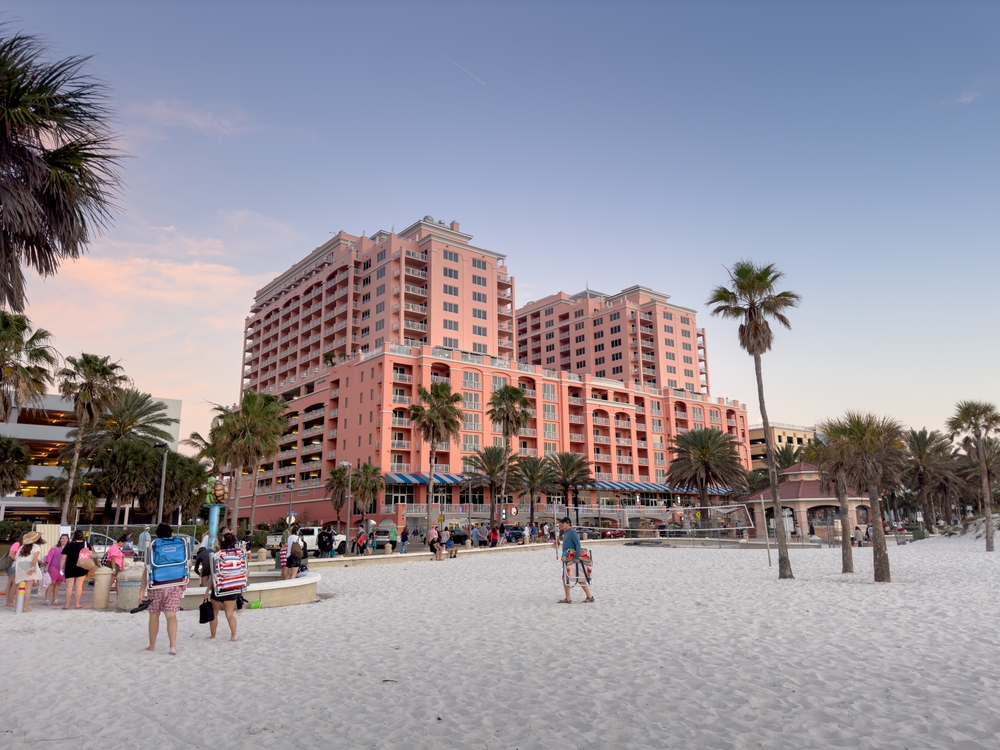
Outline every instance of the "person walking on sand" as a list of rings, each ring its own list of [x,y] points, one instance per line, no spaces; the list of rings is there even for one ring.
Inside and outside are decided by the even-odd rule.
[[[159,628],[159,616],[161,612],[165,615],[169,644],[169,655],[177,655],[177,613],[187,585],[187,581],[178,585],[150,590],[149,622],[148,626],[149,644],[146,651],[154,652]],[[170,539],[174,535],[170,524],[162,523],[157,526],[156,533],[157,538],[149,545],[150,556],[160,539]],[[149,583],[148,565],[143,568],[139,599],[145,601]]]
[[[215,576],[213,575],[206,590],[203,601],[211,601],[215,615],[210,624],[210,634],[209,639],[216,639],[220,610],[224,611],[231,633],[230,641],[237,641],[237,623],[235,615],[237,600],[242,596],[243,590],[229,592],[221,594],[215,591]],[[213,571],[220,565],[223,556],[242,555],[246,564],[246,553],[236,542],[235,536],[230,532],[220,538],[220,550],[213,554],[211,563]]]
[[[563,535],[562,558],[564,563],[570,551],[574,551],[576,560],[581,558],[582,550],[579,535],[572,527],[570,517],[565,517],[559,521],[559,528]],[[570,586],[565,576],[565,572],[563,569],[563,584],[565,597],[557,603],[571,604],[571,593]],[[594,598],[587,583],[579,582],[586,596],[584,603],[594,603]]]
[[[76,595],[76,609],[84,608],[81,603],[83,586],[89,570],[78,565],[80,555],[86,546],[83,530],[78,529],[74,531],[72,539],[62,550],[62,566],[61,571],[67,583],[66,603],[63,609],[70,609],[74,591]]]
[[[398,531],[396,525],[391,525],[389,532],[389,544],[390,544],[392,553],[395,553],[396,548],[398,539]]]
[[[15,559],[15,584],[26,583],[22,612],[27,612],[31,611],[29,606],[32,587],[41,581],[42,573],[39,564],[42,542],[41,536],[38,532],[32,531],[24,534]]]
[[[62,553],[63,549],[69,541],[69,536],[66,534],[62,534],[59,539],[58,544],[50,549],[45,558],[46,567],[50,577],[51,582],[45,593],[45,605],[57,606],[57,598],[63,581],[65,580],[60,570],[62,561]]]
[[[408,526],[404,525],[400,535],[401,547],[401,554],[406,554],[409,542],[410,536]]]

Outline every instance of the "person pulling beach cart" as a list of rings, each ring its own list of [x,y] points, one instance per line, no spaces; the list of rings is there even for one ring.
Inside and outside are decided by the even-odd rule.
[[[578,584],[583,590],[586,596],[584,603],[594,603],[594,598],[590,590],[593,562],[590,550],[582,548],[578,533],[572,527],[570,517],[565,517],[559,521],[560,530],[563,536],[563,542],[561,559],[562,579],[565,597],[557,603],[571,604],[571,587]]]

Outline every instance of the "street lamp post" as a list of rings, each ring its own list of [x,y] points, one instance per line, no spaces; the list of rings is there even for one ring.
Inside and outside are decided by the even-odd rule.
[[[345,536],[345,548],[347,547],[348,527],[350,526],[351,508],[352,484],[352,477],[353,463],[346,461],[341,461],[340,466],[348,469],[348,484],[347,497],[345,503],[347,507],[347,517],[344,530]]]
[[[165,486],[165,479],[167,460],[168,446],[164,443],[156,443],[155,448],[163,450],[163,457],[161,473],[161,478],[158,503],[157,520],[158,525],[162,523]]]

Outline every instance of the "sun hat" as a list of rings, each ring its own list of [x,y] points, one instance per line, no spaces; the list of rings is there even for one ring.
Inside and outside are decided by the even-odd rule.
[[[36,531],[32,531],[25,534],[22,539],[22,543],[26,545],[38,543],[42,538],[41,534]]]

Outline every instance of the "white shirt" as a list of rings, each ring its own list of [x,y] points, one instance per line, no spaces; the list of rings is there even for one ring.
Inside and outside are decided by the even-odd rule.
[[[205,533],[203,536],[199,546],[199,549],[205,548],[209,547],[210,541],[209,533]]]
[[[288,554],[291,555],[292,553],[292,546],[296,543],[300,543],[300,537],[294,534],[290,534],[287,540],[287,544]]]

